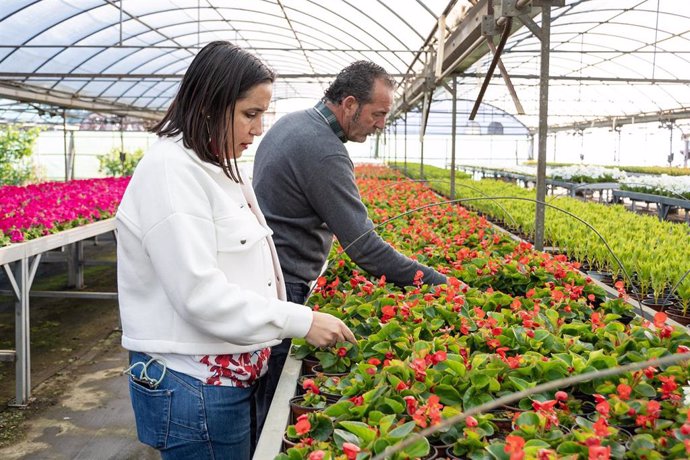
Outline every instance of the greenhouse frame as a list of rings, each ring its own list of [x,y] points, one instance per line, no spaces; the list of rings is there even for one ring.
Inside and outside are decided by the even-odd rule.
[[[384,69],[395,83],[384,124],[360,141],[343,134],[356,192],[368,215],[366,232],[343,241],[315,202],[307,204],[334,241],[319,276],[307,283],[306,307],[339,318],[357,339],[320,346],[295,335],[261,434],[252,439],[251,456],[256,460],[501,459],[690,459],[690,360],[690,311],[690,14],[684,2],[667,0],[149,0],[11,0],[0,3],[0,375],[3,403],[0,409],[0,458],[156,458],[170,447],[147,445],[130,400],[130,387],[145,378],[131,375],[129,352],[123,346],[122,277],[118,291],[118,257],[126,257],[117,213],[139,159],[156,150],[157,138],[151,131],[168,112],[192,61],[210,42],[227,41],[252,54],[276,74],[259,132],[270,133],[287,114],[317,109],[337,106],[324,95],[343,69],[357,61],[371,61]],[[391,282],[387,271],[369,273],[358,242],[374,231],[393,252],[444,277],[446,283],[425,284],[421,269],[412,282]],[[261,239],[275,270],[276,286],[291,277],[276,264],[286,240],[243,191],[248,212],[267,235],[249,235],[249,247]],[[258,138],[234,164],[251,169],[264,137]],[[227,157],[213,163],[194,150],[206,167],[230,168]],[[184,361],[165,362],[160,380]],[[243,292],[256,290],[226,278],[224,282]],[[327,174],[325,163],[309,165],[315,174]],[[336,127],[346,131],[339,112],[332,112]],[[228,448],[220,457],[245,458]],[[209,152],[216,148],[208,128]],[[188,260],[166,261],[184,268]]]

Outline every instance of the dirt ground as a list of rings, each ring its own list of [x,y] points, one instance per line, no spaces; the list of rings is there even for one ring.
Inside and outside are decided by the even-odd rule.
[[[14,444],[25,436],[28,421],[37,414],[54,404],[69,387],[67,383],[75,379],[81,365],[88,364],[110,348],[119,346],[119,319],[116,301],[109,300],[30,298],[30,325],[32,401],[26,409],[11,408],[6,405],[15,398],[15,362],[0,362],[0,448]],[[115,244],[112,240],[99,238],[98,245],[86,242],[84,249],[87,260],[110,261],[109,265],[86,266],[84,278],[88,291],[116,292]],[[32,290],[65,290],[67,284],[66,263],[41,263]],[[14,299],[3,295],[0,299],[0,349],[14,349],[15,336],[14,323]],[[0,274],[0,289],[10,289],[6,275],[3,270]]]

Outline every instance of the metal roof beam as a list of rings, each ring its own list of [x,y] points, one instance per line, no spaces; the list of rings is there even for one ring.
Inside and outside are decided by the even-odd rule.
[[[430,51],[434,54],[433,59],[428,59],[421,74],[406,78],[402,85],[403,93],[396,100],[391,111],[391,118],[396,118],[420,101],[424,92],[434,88],[445,78],[450,76],[454,72],[465,70],[490,51],[485,38],[482,34],[482,19],[489,14],[489,0],[480,0],[469,10],[466,15],[453,31],[446,37],[443,46],[443,62],[440,68],[441,72],[440,76],[433,76],[436,68],[435,57],[435,50]],[[523,25],[518,21],[514,21],[510,34],[515,33]],[[539,9],[535,8],[527,15],[531,18],[539,14]]]
[[[604,117],[582,122],[575,122],[570,124],[558,125],[549,125],[549,132],[569,131],[582,130],[592,128],[608,128],[619,127],[625,125],[642,123],[672,121],[690,118],[690,107],[680,109],[647,113],[643,113],[635,115],[625,115]]]
[[[613,77],[581,76],[549,76],[549,80],[585,82],[602,82],[621,83],[654,84],[680,84],[685,85],[690,84],[690,79],[669,79],[659,78],[655,79],[631,77]],[[451,74],[460,77],[475,78],[480,77],[482,78],[486,75],[482,73],[470,73],[461,72]],[[540,75],[514,74],[510,74],[511,79],[539,79]],[[501,78],[498,74],[492,78]]]
[[[26,103],[44,103],[68,109],[82,109],[97,112],[104,112],[150,120],[159,120],[163,117],[164,113],[117,104],[110,103],[106,101],[93,101],[81,99],[72,95],[60,95],[53,91],[49,93],[33,90],[32,89],[5,85],[0,82],[0,97]]]
[[[0,49],[49,49],[60,48],[83,49],[122,49],[149,50],[153,49],[158,50],[174,51],[179,50],[200,50],[205,46],[175,46],[151,44],[152,45],[114,45],[110,44],[94,45],[63,44],[51,45],[10,45],[0,44]],[[350,47],[336,48],[334,47],[326,48],[304,47],[299,50],[309,52],[350,52],[397,53],[411,53],[411,49],[356,48]],[[244,46],[243,49],[254,51],[283,51],[292,52],[296,49],[283,46],[261,46],[257,47],[249,46]],[[205,30],[204,33],[209,32],[213,32],[217,30]]]
[[[0,80],[17,79],[85,79],[107,80],[138,79],[154,80],[181,79],[185,74],[176,74],[136,73],[132,74],[122,73],[57,73],[41,72],[37,73],[33,72],[0,72]],[[309,78],[313,79],[324,78],[334,78],[339,74],[333,73],[297,73],[293,74],[278,74],[278,79],[292,79]],[[403,74],[397,73],[390,74],[395,78],[403,77]]]

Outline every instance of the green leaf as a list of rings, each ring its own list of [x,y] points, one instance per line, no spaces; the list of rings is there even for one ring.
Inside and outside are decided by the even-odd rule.
[[[337,357],[333,353],[327,352],[316,352],[315,354],[318,359],[320,363],[324,369],[333,367],[337,362]]]
[[[586,447],[576,442],[571,441],[567,441],[560,444],[557,449],[557,453],[565,455],[578,454],[584,454],[588,451]]]
[[[489,385],[489,390],[490,392],[495,393],[501,390],[501,385],[497,379],[495,378],[490,378]]]
[[[535,386],[535,382],[528,382],[522,379],[515,377],[511,376],[510,375],[509,380],[514,384],[518,391],[522,391],[532,387]]]
[[[364,318],[371,316],[373,309],[372,305],[367,303],[366,303],[359,305],[356,309],[357,314],[361,317]]]
[[[669,351],[667,348],[657,347],[653,347],[655,348],[650,348],[646,350],[646,353],[647,359],[657,358],[669,353]]]
[[[651,399],[656,397],[656,392],[655,388],[648,384],[643,382],[641,382],[635,386],[634,391],[637,394],[642,396],[646,398],[650,398]]]
[[[566,353],[557,353],[550,356],[564,362],[566,366],[570,367],[571,366],[573,365],[573,357]]]
[[[638,434],[640,435],[635,435],[632,439],[630,443],[630,451],[633,452],[640,450],[646,449],[651,450],[655,449],[654,439],[651,435],[647,434]]]
[[[425,437],[420,439],[401,451],[408,455],[412,458],[417,458],[427,456],[430,450],[430,446],[428,441]]]
[[[490,377],[488,375],[481,373],[470,373],[470,379],[475,390],[481,389],[489,385],[490,381]]]
[[[360,441],[358,437],[354,434],[348,431],[339,429],[334,429],[334,440],[337,446],[342,449],[342,445],[345,441],[359,446]]]
[[[392,430],[387,435],[392,438],[402,438],[408,435],[414,429],[415,425],[415,421],[410,421]]]
[[[461,377],[466,374],[466,368],[463,362],[461,356],[457,355],[460,359],[460,360],[451,359],[451,355],[448,355],[448,359],[442,364],[449,369],[456,375]]]
[[[367,424],[362,422],[352,421],[340,421],[338,424],[351,433],[357,436],[364,444],[368,444],[374,440],[376,436],[376,431]]]
[[[316,426],[313,426],[311,430],[311,434],[313,438],[320,441],[324,441],[328,439],[334,431],[332,421],[327,417],[321,416],[316,419]]]
[[[405,406],[401,403],[391,398],[385,398],[381,406],[377,406],[380,408],[384,408],[382,406],[387,406],[389,407],[392,412],[396,414],[400,414],[404,412],[405,410]]]
[[[551,334],[547,331],[542,329],[535,331],[534,336],[531,340],[534,342],[542,342]]]
[[[524,447],[527,448],[536,448],[540,449],[545,448],[550,448],[549,444],[542,440],[538,439],[531,439],[526,442]]]
[[[473,407],[479,406],[494,400],[494,398],[489,394],[485,392],[479,392],[479,394],[475,394],[474,392],[468,390],[463,397],[463,406],[465,409],[469,409]]]
[[[395,418],[396,418],[394,414],[390,414],[379,419],[378,422],[378,426],[381,433],[381,434],[385,435],[389,430],[393,423],[395,423]],[[373,423],[372,420],[370,418],[370,423],[374,424]]]
[[[535,413],[531,411],[527,411],[520,414],[520,415],[515,422],[516,426],[539,426],[540,422],[539,416]]]
[[[493,457],[497,460],[509,460],[510,456],[505,452],[505,443],[496,443],[494,444],[490,444],[485,447]]]
[[[458,391],[452,386],[444,384],[441,384],[436,386],[434,390],[435,394],[439,396],[441,402],[445,405],[454,405],[462,403],[462,398]]]
[[[327,407],[324,409],[324,413],[329,416],[338,419],[345,415],[350,413],[350,408],[354,406],[352,402],[348,400],[344,400]]]

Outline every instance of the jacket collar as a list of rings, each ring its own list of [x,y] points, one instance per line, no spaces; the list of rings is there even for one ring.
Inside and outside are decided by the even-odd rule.
[[[201,166],[209,172],[216,174],[222,174],[223,172],[221,167],[204,161],[200,159],[198,155],[191,149],[185,147],[183,142],[182,133],[172,138],[172,141],[178,144],[182,150]]]

